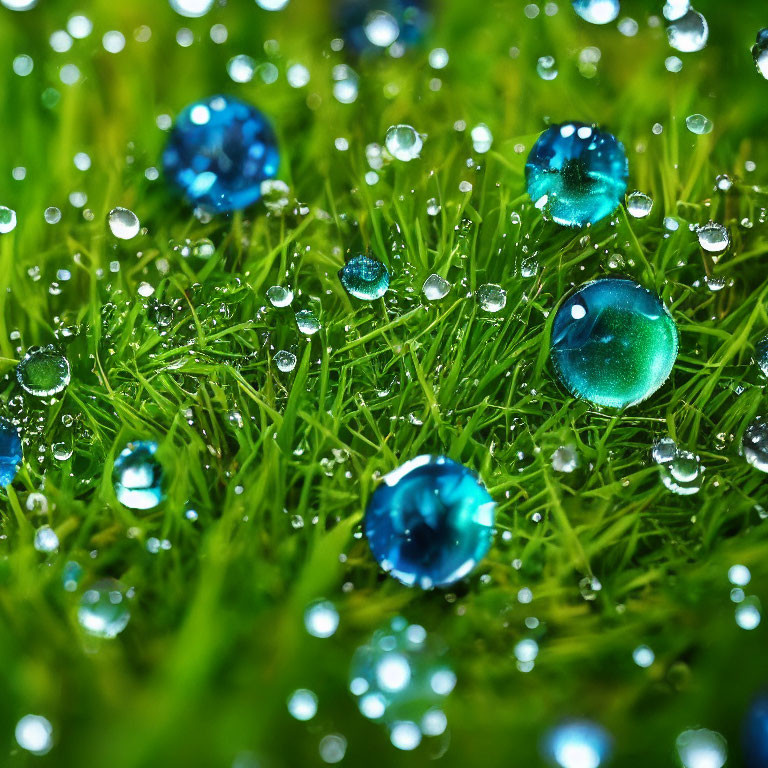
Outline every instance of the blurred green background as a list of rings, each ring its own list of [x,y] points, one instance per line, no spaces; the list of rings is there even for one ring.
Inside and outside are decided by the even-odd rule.
[[[766,331],[766,196],[768,84],[756,71],[749,49],[768,18],[764,0],[696,3],[710,23],[709,45],[699,53],[679,54],[668,46],[660,3],[624,0],[620,17],[637,21],[637,34],[586,24],[566,2],[529,4],[515,0],[437,2],[429,36],[402,57],[353,58],[330,42],[339,36],[326,0],[292,0],[279,12],[266,12],[252,0],[231,0],[198,19],[179,16],[164,0],[40,0],[35,9],[17,13],[1,6],[0,203],[17,211],[18,227],[0,237],[2,410],[23,425],[26,462],[13,487],[0,496],[0,764],[100,768],[322,765],[319,744],[330,733],[344,736],[346,765],[538,766],[543,733],[565,717],[593,718],[613,734],[615,766],[676,766],[675,738],[685,728],[704,726],[726,736],[731,766],[742,765],[740,727],[750,699],[768,679],[764,624],[749,632],[736,626],[727,569],[736,562],[752,569],[748,593],[767,602],[766,479],[739,456],[740,434],[764,405],[763,378],[754,362],[754,345]],[[478,470],[499,505],[497,544],[477,572],[450,592],[417,593],[382,577],[359,534],[359,520],[379,474],[425,452],[442,452]],[[546,367],[547,319],[570,286],[611,271],[630,275],[661,294],[681,328],[681,355],[671,381],[648,402],[619,417],[568,398]],[[163,123],[188,103],[217,92],[239,95],[266,112],[278,133],[291,209],[200,220],[154,175],[167,135]],[[522,165],[533,140],[548,122],[595,121],[620,137],[629,155],[630,185],[654,197],[651,217],[632,221],[623,210],[588,232],[565,231],[544,222],[525,196]],[[442,642],[459,683],[445,703],[449,731],[408,753],[394,749],[385,728],[364,719],[347,687],[351,656],[373,631],[400,613]],[[111,484],[112,461],[126,440],[156,438],[169,481],[168,499],[158,510],[137,515],[117,504]],[[13,368],[28,346],[53,342],[64,348],[73,368],[72,385],[52,404],[20,399]],[[134,592],[127,629],[111,642],[88,638],[75,619],[82,591],[102,577],[117,578]],[[652,442],[666,434],[700,455],[707,472],[700,493],[682,498],[664,489],[649,455]],[[346,255],[369,250],[392,268],[392,293],[374,306],[351,301],[335,277]],[[427,135],[421,159],[371,168],[365,150],[401,121]],[[28,713],[44,715],[53,725],[54,747],[42,758],[18,749],[13,728]],[[320,596],[333,601],[341,617],[338,631],[328,639],[312,638],[304,628],[304,608]],[[728,226],[733,246],[716,262],[700,250],[690,227],[711,218]],[[105,214],[117,204],[134,210],[147,231],[125,244],[110,237]],[[94,22],[91,34],[56,53],[49,40],[77,12]],[[508,305],[497,317],[481,311],[470,294],[487,281],[505,287]],[[285,700],[298,687],[317,693],[318,714],[306,724],[290,717]],[[455,286],[445,301],[427,307],[420,285],[435,271]],[[559,445],[575,445],[583,466],[573,474],[556,473],[549,458]],[[308,342],[297,334],[292,309],[315,309],[324,328]],[[359,78],[356,101],[341,105],[332,90],[343,64]],[[61,541],[58,553],[43,556],[32,547],[34,530],[47,521]],[[291,310],[277,310],[264,299],[270,284],[291,284],[298,295]],[[527,637],[540,645],[534,670],[519,671],[513,648]],[[233,83],[226,64],[241,53],[255,60],[251,82]],[[204,263],[185,256],[183,243],[210,237],[217,253]],[[469,130],[483,122],[495,137],[489,154],[474,153]],[[695,137],[684,124],[696,112],[713,120],[713,133]],[[298,354],[296,370],[285,375],[271,361],[279,348]],[[173,307],[174,322],[163,330],[152,320],[157,301]],[[295,63],[309,69],[309,84],[292,88],[285,73]],[[554,56],[559,75],[545,81],[535,71],[539,57]],[[653,647],[657,660],[642,670],[631,657],[641,643]],[[61,588],[69,561],[84,569],[74,593]],[[449,52],[445,69],[430,68],[428,53],[438,46]],[[35,62],[30,75],[15,75],[12,61],[24,53]],[[105,51],[103,36],[113,30],[125,36],[121,51]],[[51,445],[64,440],[75,450],[64,462],[51,457]],[[726,172],[735,180],[729,193],[715,192],[715,177]],[[49,205],[63,212],[56,225],[43,220]],[[704,276],[723,278],[723,291],[709,290]],[[171,549],[152,553],[152,538],[170,541]],[[85,172],[72,161],[82,151],[92,160]],[[666,58],[681,57],[682,71],[668,72]],[[664,228],[665,216],[681,223],[676,233]]]

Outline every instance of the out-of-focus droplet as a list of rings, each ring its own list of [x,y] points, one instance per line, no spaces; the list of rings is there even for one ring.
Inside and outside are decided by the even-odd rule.
[[[105,579],[95,584],[85,591],[81,599],[77,615],[79,624],[85,632],[95,637],[106,639],[112,639],[125,629],[130,619],[130,613],[127,603],[125,590],[119,582],[111,579]]]
[[[618,17],[620,10],[619,0],[572,0],[572,5],[575,11],[581,18],[590,23],[600,25],[607,24],[613,21]]]

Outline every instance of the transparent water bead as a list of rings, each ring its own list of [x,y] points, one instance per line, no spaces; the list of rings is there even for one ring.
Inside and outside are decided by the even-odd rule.
[[[374,556],[383,569],[407,586],[417,585],[424,589],[449,585],[467,576],[489,550],[493,532],[495,504],[489,493],[470,470],[446,457],[425,455],[412,459],[385,476],[371,498],[364,519],[364,529]]]
[[[288,306],[292,303],[294,297],[294,293],[289,287],[279,286],[275,285],[266,290],[266,295],[271,304],[275,307],[281,308]]]
[[[594,224],[614,212],[622,200],[626,191],[628,170],[627,158],[622,144],[612,135],[593,126],[573,122],[549,127],[537,140],[528,157],[525,169],[528,193],[537,208],[548,218],[564,226],[581,227]]]
[[[447,295],[451,288],[451,284],[441,276],[434,273],[427,277],[421,289],[428,301],[437,301],[442,299]]]
[[[725,765],[727,758],[727,743],[723,736],[716,732],[706,729],[684,731],[678,736],[675,743],[679,758],[684,768],[721,768]]]
[[[701,226],[697,229],[697,237],[700,245],[705,251],[713,253],[720,253],[726,250],[731,242],[726,228],[720,224],[709,222],[708,224]]]
[[[353,296],[361,300],[371,301],[381,298],[387,291],[390,281],[390,275],[386,266],[378,260],[366,255],[358,255],[349,260],[345,266],[339,271],[340,280],[345,289]]]
[[[661,464],[669,462],[673,460],[677,451],[677,447],[673,439],[669,437],[661,437],[654,445],[652,449],[652,458],[656,463]]]
[[[274,361],[279,370],[284,373],[290,372],[295,368],[297,361],[296,355],[286,350],[280,350],[274,354]]]
[[[558,447],[551,457],[551,463],[554,470],[559,472],[570,473],[574,471],[579,467],[580,461],[580,456],[575,446],[571,445],[567,445]]]
[[[242,209],[256,202],[261,197],[261,182],[277,175],[279,160],[276,138],[272,128],[263,114],[254,107],[234,97],[218,95],[189,104],[180,114],[171,132],[163,156],[165,174],[181,191],[191,204],[216,212],[223,212]]]
[[[138,218],[135,213],[126,208],[120,207],[116,207],[110,211],[107,218],[109,227],[112,233],[116,238],[124,240],[129,240],[138,235],[140,228],[140,223]]]
[[[756,42],[752,49],[752,54],[754,62],[758,72],[766,79],[768,79],[768,28],[760,30],[757,35]]]
[[[368,642],[358,648],[352,659],[349,676],[349,689],[356,698],[359,710],[364,717],[389,727],[391,743],[398,749],[409,750],[418,746],[424,736],[430,737],[442,735],[447,727],[447,719],[443,711],[445,699],[454,689],[456,682],[455,673],[442,657],[444,646],[433,640],[422,626],[409,623],[399,615],[375,632]]]
[[[477,289],[476,298],[481,308],[485,311],[492,313],[496,313],[502,310],[506,306],[507,296],[506,291],[500,286],[496,284],[483,284]]]
[[[385,143],[386,148],[392,157],[403,162],[407,162],[419,157],[423,144],[423,140],[420,134],[412,126],[404,124],[398,124],[390,127],[386,132]]]
[[[46,223],[53,224],[57,224],[61,219],[61,211],[59,208],[52,206],[49,207],[44,210],[44,219]]]
[[[686,126],[691,133],[698,135],[705,135],[711,133],[713,129],[713,124],[711,120],[702,114],[696,113],[686,117]]]
[[[214,5],[216,0],[169,0],[171,8],[182,16],[193,18],[201,17],[208,13]]]
[[[655,662],[655,655],[652,649],[646,645],[639,645],[633,652],[633,660],[638,667],[645,668],[649,668]]]
[[[3,6],[14,11],[25,11],[34,8],[37,4],[37,0],[1,0]]]
[[[430,25],[431,21],[427,0],[335,0],[334,15],[346,44],[351,51],[358,54],[379,52],[396,47],[400,53],[419,44]]]
[[[319,321],[315,314],[310,310],[302,310],[296,313],[295,317],[299,331],[309,336],[318,332],[321,326]]]
[[[15,740],[21,748],[32,754],[40,756],[47,754],[53,746],[53,729],[51,724],[44,716],[29,714],[21,718],[18,722],[15,729]]]
[[[17,427],[7,419],[0,417],[0,487],[4,488],[11,484],[15,478],[22,460],[22,442]]]
[[[16,212],[8,207],[0,205],[0,234],[5,234],[10,232],[16,227],[17,221]]]
[[[698,455],[690,451],[677,448],[671,460],[658,464],[663,484],[670,491],[678,495],[688,496],[698,493],[701,489],[705,470]]]
[[[708,24],[704,16],[690,6],[687,11],[670,23],[667,28],[667,35],[670,46],[677,51],[687,53],[700,51],[707,45],[709,32]]]
[[[590,23],[600,25],[611,23],[618,17],[620,10],[619,0],[572,0],[572,5],[575,11],[581,18]]]
[[[337,610],[333,603],[327,600],[319,600],[310,604],[306,609],[304,615],[304,622],[307,632],[312,636],[323,639],[331,637],[336,631],[339,625],[339,615]]]
[[[552,329],[550,356],[557,376],[572,395],[600,405],[616,408],[625,408],[645,400],[664,384],[676,360],[678,348],[678,332],[674,321],[658,296],[633,281],[624,279],[604,278],[585,284],[567,298],[557,311]]]
[[[317,712],[318,700],[316,694],[310,690],[306,689],[296,689],[290,696],[287,702],[287,708],[292,717],[302,722],[311,720]]]
[[[543,56],[538,59],[536,68],[538,76],[543,80],[548,81],[553,80],[558,76],[558,71],[555,58],[551,56]]]
[[[634,218],[644,218],[650,215],[653,205],[653,201],[651,197],[646,194],[639,191],[634,191],[627,196],[626,201],[627,212]]]
[[[579,720],[577,721],[568,721],[554,728],[547,734],[544,744],[544,751],[551,764],[560,768],[598,768],[610,756],[611,748],[611,739],[607,732],[600,726],[590,721]]]
[[[742,452],[748,463],[753,467],[763,472],[768,473],[768,423],[761,417],[757,417],[750,424],[745,431],[742,440]]]
[[[70,365],[66,357],[52,345],[40,347],[31,347],[19,363],[16,370],[16,376],[19,383],[26,392],[38,397],[48,397],[58,394],[63,391],[70,382],[71,374]]]
[[[33,545],[36,551],[43,553],[51,553],[56,551],[59,547],[59,538],[53,529],[48,525],[43,525],[35,533]]]
[[[155,455],[159,445],[153,441],[136,441],[127,443],[115,460],[112,475],[116,497],[121,504],[131,509],[144,510],[155,508],[164,498],[162,468]]]
[[[130,619],[130,614],[125,591],[120,583],[111,579],[106,579],[98,582],[85,591],[81,599],[77,614],[78,622],[85,632],[95,637],[107,639],[114,638],[125,629]]]

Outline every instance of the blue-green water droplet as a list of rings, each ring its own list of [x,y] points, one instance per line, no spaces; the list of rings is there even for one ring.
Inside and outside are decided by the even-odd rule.
[[[611,134],[582,123],[572,122],[550,127],[537,140],[528,157],[525,169],[528,193],[537,208],[548,218],[563,226],[580,227],[594,224],[614,212],[622,201],[627,187],[628,165],[623,145]]]
[[[677,356],[678,346],[678,332],[674,321],[660,299],[650,291],[630,280],[607,278],[585,284],[563,302],[558,310],[552,327],[551,358],[556,373],[565,386],[573,395],[603,406],[622,408],[639,403],[655,392],[668,378]]]
[[[749,464],[755,468],[763,472],[768,472],[768,422],[758,415],[749,425],[744,433],[742,441],[742,449],[744,456]]]
[[[113,471],[113,478],[115,493],[119,502],[128,508],[143,510],[154,508],[163,500],[163,477],[162,468],[155,455],[158,447],[155,441],[137,441],[128,443],[123,449],[115,461]]]
[[[70,366],[67,358],[52,345],[41,347],[31,347],[18,365],[16,371],[17,380],[24,390],[30,394],[40,397],[47,397],[55,395],[64,390],[70,381]]]
[[[756,68],[761,75],[768,80],[768,28],[758,31],[756,42],[752,49],[752,53]]]
[[[106,579],[98,582],[85,591],[81,599],[77,615],[79,623],[85,632],[95,637],[110,639],[115,637],[124,630],[130,620],[130,613],[124,588],[119,582],[111,579]]]
[[[359,255],[352,258],[338,273],[343,286],[351,295],[358,299],[371,301],[382,297],[389,287],[390,277],[387,267],[377,259],[364,255]]]
[[[7,487],[15,478],[22,459],[22,444],[18,430],[9,420],[0,417],[0,487]]]
[[[364,520],[364,527],[372,552],[383,569],[408,586],[416,585],[426,588],[449,585],[468,575],[489,550],[493,531],[495,504],[489,493],[470,470],[446,457],[425,455],[412,459],[387,475],[371,497]]]

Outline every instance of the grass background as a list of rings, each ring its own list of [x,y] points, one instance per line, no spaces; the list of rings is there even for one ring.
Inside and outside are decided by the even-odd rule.
[[[768,85],[755,71],[748,48],[768,21],[762,1],[697,3],[711,25],[710,45],[672,75],[660,4],[625,1],[622,14],[639,21],[636,37],[583,23],[563,1],[556,14],[527,19],[519,0],[444,1],[425,47],[402,58],[351,62],[360,76],[358,101],[342,106],[332,96],[332,68],[347,59],[329,46],[336,34],[325,1],[293,0],[282,13],[266,13],[250,0],[233,0],[200,19],[182,19],[160,0],[43,0],[29,13],[1,10],[0,201],[18,212],[18,227],[0,238],[2,409],[22,423],[26,461],[13,487],[0,497],[0,752],[4,764],[92,767],[318,765],[318,741],[330,731],[345,734],[348,765],[421,765],[440,753],[442,765],[534,766],[542,733],[564,716],[594,717],[612,731],[616,766],[675,765],[675,735],[696,724],[719,730],[729,741],[731,765],[740,765],[740,724],[750,698],[766,680],[765,625],[747,633],[735,625],[726,569],[739,561],[754,571],[748,591],[766,601],[766,531],[755,505],[768,506],[765,478],[738,455],[739,436],[763,406],[763,379],[753,361],[754,345],[766,330],[766,194]],[[377,475],[423,452],[443,452],[479,471],[498,503],[498,531],[508,531],[473,576],[450,592],[420,593],[381,577],[364,541],[354,535]],[[570,399],[554,380],[546,362],[548,318],[571,286],[617,270],[660,292],[682,332],[680,356],[671,380],[649,401],[619,416]],[[309,212],[267,216],[263,207],[202,223],[145,169],[157,165],[166,136],[155,119],[213,92],[236,93],[269,114],[281,139],[281,177]],[[362,719],[346,687],[353,649],[396,612],[446,640],[460,684],[446,703],[450,734],[406,755],[391,748],[385,730]],[[570,232],[543,222],[524,194],[522,170],[527,150],[548,119],[595,121],[616,133],[628,150],[631,186],[654,196],[650,218],[630,221],[623,210],[590,231]],[[127,439],[157,438],[169,481],[168,499],[158,510],[137,514],[118,505],[111,486],[111,461]],[[131,623],[117,640],[97,644],[81,635],[74,613],[83,587],[105,575],[135,588]],[[12,368],[28,346],[53,341],[63,346],[74,370],[70,387],[53,405],[20,396]],[[667,434],[702,456],[705,484],[697,496],[677,497],[664,490],[648,454],[654,438]],[[393,269],[392,292],[370,306],[348,298],[336,275],[346,256],[368,249]],[[420,160],[384,166],[377,184],[367,185],[365,149],[399,121],[428,134]],[[30,711],[53,722],[56,747],[43,759],[18,751],[13,738],[15,722]],[[306,604],[320,595],[334,600],[342,617],[338,633],[326,641],[307,636],[301,619]],[[234,84],[225,63],[241,52],[279,67],[277,82]],[[94,20],[94,33],[65,53],[53,53],[47,38],[78,10]],[[711,219],[728,225],[733,247],[715,264],[687,226]],[[112,239],[104,219],[115,204],[134,209],[148,232],[125,244]],[[306,725],[289,717],[284,700],[296,686],[318,692],[319,715]],[[488,316],[468,294],[487,281],[502,284],[509,296],[504,312]],[[477,156],[456,120],[487,123],[496,138],[490,154]],[[549,457],[560,444],[577,445],[583,468],[569,476],[553,471]],[[217,254],[205,263],[183,257],[171,244],[203,237],[214,240]],[[45,521],[58,531],[61,550],[48,558],[32,549],[34,529]],[[534,671],[520,674],[511,649],[529,635],[541,645]],[[420,285],[434,271],[455,285],[444,301],[426,306]],[[314,307],[324,328],[308,342],[298,335],[292,311]],[[297,295],[291,310],[270,307],[264,293],[274,283],[293,285]],[[79,592],[61,589],[62,568],[72,559],[85,569]],[[579,73],[578,53],[588,45],[602,52],[595,78]],[[284,70],[297,61],[312,72],[307,88],[289,88]],[[714,133],[697,138],[683,120],[697,111],[713,119]],[[647,671],[633,665],[632,650],[642,642],[654,647],[657,662]],[[169,302],[176,311],[167,330],[153,323],[151,301]],[[546,83],[536,75],[536,60],[555,55],[559,77]],[[125,33],[125,50],[109,55],[100,44],[108,29]],[[289,375],[271,361],[278,349],[294,350],[300,361]],[[446,70],[430,70],[426,53],[439,44],[451,54]],[[14,76],[10,62],[22,52],[36,61],[30,77]],[[579,580],[596,576],[603,586],[593,602],[581,598]],[[44,517],[27,510],[28,494],[42,490],[49,504]],[[62,64],[76,63],[83,77],[71,87],[58,80]],[[170,539],[172,550],[150,555],[145,542],[151,536]],[[228,42],[214,45],[208,32],[214,23],[227,25]],[[49,447],[71,442],[73,458],[56,462]],[[719,172],[736,179],[728,195],[713,191]],[[193,30],[195,43],[183,49],[174,39],[180,26]],[[87,193],[86,215],[67,201],[74,191]],[[79,150],[93,158],[87,173],[72,165]],[[61,223],[45,224],[43,209],[61,207]],[[728,281],[719,293],[706,288],[705,274]],[[133,39],[141,24],[152,28],[148,43]],[[520,274],[524,260],[539,262],[535,276]],[[665,215],[682,223],[674,234],[662,228]],[[516,600],[522,586],[534,591],[532,604]],[[156,288],[151,300],[138,294],[142,281]],[[432,197],[441,201],[440,216],[426,214]],[[528,615],[542,622],[536,632],[525,628]]]

